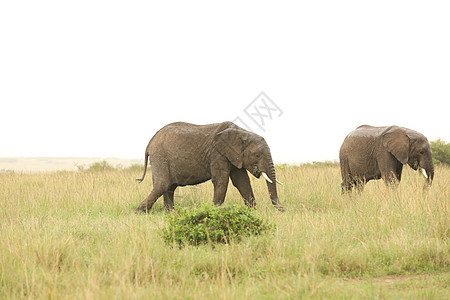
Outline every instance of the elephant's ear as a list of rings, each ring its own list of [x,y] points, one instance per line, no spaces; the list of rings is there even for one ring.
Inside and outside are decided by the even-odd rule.
[[[215,146],[218,152],[227,158],[232,164],[238,168],[242,168],[243,162],[243,132],[245,131],[233,128],[228,128],[216,134],[214,138]]]
[[[399,161],[403,164],[407,163],[409,158],[410,140],[405,131],[398,127],[392,127],[383,133],[382,140],[383,138],[383,145],[386,149],[389,152]]]

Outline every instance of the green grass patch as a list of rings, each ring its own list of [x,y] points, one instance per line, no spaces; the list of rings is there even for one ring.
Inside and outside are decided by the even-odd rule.
[[[162,235],[167,244],[176,244],[180,246],[186,244],[197,246],[198,245],[208,243],[228,243],[232,241],[239,241],[244,237],[262,234],[273,229],[273,225],[266,224],[261,217],[257,216],[255,211],[241,205],[236,205],[221,207],[218,208],[210,205],[204,205],[199,208],[187,208],[177,207],[175,211],[168,216],[167,225],[162,231]]]

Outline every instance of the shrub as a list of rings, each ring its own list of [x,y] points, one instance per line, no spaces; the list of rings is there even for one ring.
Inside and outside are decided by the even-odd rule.
[[[103,160],[103,161],[93,163],[87,170],[88,171],[95,171],[93,172],[100,171],[108,171],[115,170],[114,166],[113,166],[109,163],[107,161]]]
[[[134,171],[138,172],[136,171],[143,172],[144,170],[144,165],[138,164],[133,164],[123,170],[130,171]]]
[[[339,167],[339,161],[335,160],[331,161],[327,160],[328,161],[314,161],[311,163],[303,163],[302,165],[310,167],[320,168],[325,167]]]
[[[184,244],[197,245],[208,243],[228,243],[232,240],[236,241],[240,241],[242,237],[252,235],[258,235],[271,230],[275,228],[274,225],[265,224],[261,218],[256,215],[254,210],[251,210],[244,206],[232,205],[234,206],[217,208],[209,205],[204,205],[203,207],[195,209],[186,209],[178,207],[175,212],[168,216],[168,225],[162,230],[162,234],[165,241],[169,245],[175,243],[180,246]]]
[[[431,150],[432,150],[433,162],[436,164],[441,164],[450,165],[450,143],[447,143],[443,140],[439,138],[440,139],[430,142]]]

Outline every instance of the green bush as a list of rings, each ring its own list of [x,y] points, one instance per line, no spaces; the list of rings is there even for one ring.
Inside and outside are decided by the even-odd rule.
[[[274,225],[265,224],[261,218],[257,216],[255,211],[243,206],[234,205],[229,207],[222,207],[218,208],[208,205],[195,209],[186,209],[178,207],[175,212],[168,216],[168,224],[162,231],[163,238],[168,245],[176,243],[180,246],[185,244],[194,245],[198,245],[208,243],[228,243],[232,240],[239,241],[245,236],[262,234],[275,228]]]
[[[119,165],[114,166],[104,159],[103,161],[101,161],[95,162],[88,167],[84,165],[80,165],[76,164],[75,166],[76,166],[79,172],[83,172],[87,171],[90,172],[111,171],[115,170],[119,171],[121,170],[126,171],[143,172],[144,168],[144,166],[140,164],[133,164],[127,167],[125,167],[119,164]]]
[[[133,164],[123,170],[128,171],[134,171],[138,172],[136,171],[143,172],[144,170],[144,165],[138,164]],[[148,172],[151,170],[146,171]]]
[[[109,163],[107,161],[103,160],[103,161],[96,162],[91,165],[87,170],[88,171],[94,171],[92,172],[101,171],[108,171],[115,170],[114,166],[113,166]]]
[[[430,142],[431,149],[432,151],[433,161],[435,164],[439,164],[450,165],[450,143],[447,143],[443,140],[439,138],[437,140]]]
[[[332,161],[326,160],[328,161],[314,161],[311,163],[306,163],[302,164],[302,165],[310,167],[320,168],[325,167],[337,167],[339,166],[339,162],[336,160]]]

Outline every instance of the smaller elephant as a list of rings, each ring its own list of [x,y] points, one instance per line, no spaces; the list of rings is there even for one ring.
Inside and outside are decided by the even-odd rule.
[[[231,122],[227,122],[204,125],[199,125],[181,122],[167,124],[157,132],[150,141],[145,151],[145,167],[143,176],[138,181],[143,181],[147,168],[148,159],[150,160],[153,182],[153,189],[146,199],[136,208],[136,213],[148,212],[159,197],[163,196],[165,210],[173,210],[174,190],[179,186],[194,185],[211,180],[214,187],[214,196],[213,201],[215,205],[221,205],[224,201],[229,181],[237,188],[243,198],[246,205],[253,208],[256,203],[247,171],[257,178],[262,175],[266,180],[270,198],[274,206],[281,211],[285,210],[278,199],[276,183],[280,183],[276,177],[275,170],[269,147],[266,142],[261,136],[243,129]]]
[[[354,186],[361,191],[365,183],[371,180],[383,179],[387,185],[395,185],[400,182],[403,165],[407,164],[416,171],[420,167],[422,172],[427,179],[427,185],[431,185],[434,177],[434,167],[430,145],[426,137],[422,134],[413,130],[397,126],[381,127],[375,127],[363,124],[348,134],[341,147],[339,155],[342,180],[341,188],[343,192],[351,191]]]

